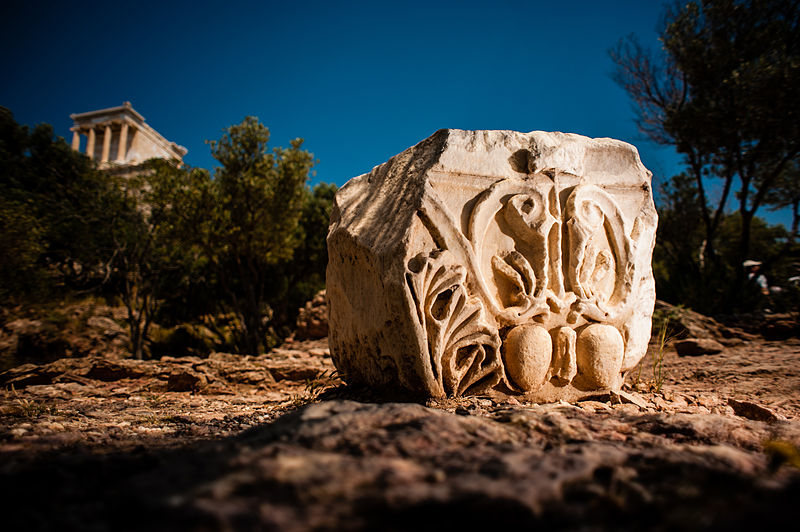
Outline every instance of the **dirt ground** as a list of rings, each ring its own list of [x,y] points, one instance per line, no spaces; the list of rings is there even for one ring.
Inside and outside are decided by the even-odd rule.
[[[795,518],[800,492],[800,340],[771,341],[730,339],[721,354],[686,357],[667,348],[660,364],[656,345],[638,370],[629,375],[623,393],[594,397],[577,403],[540,405],[481,397],[418,403],[395,401],[346,386],[337,378],[325,340],[293,342],[260,357],[215,354],[207,358],[185,357],[142,362],[96,356],[58,360],[47,365],[23,365],[0,375],[0,471],[3,479],[2,516],[8,530],[409,530],[451,528],[477,529],[507,525],[576,530],[688,529],[697,530],[776,526]]]

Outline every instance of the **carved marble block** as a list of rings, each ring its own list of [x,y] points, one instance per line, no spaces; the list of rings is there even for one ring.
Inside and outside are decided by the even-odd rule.
[[[352,179],[337,192],[328,238],[329,262],[327,273],[331,354],[346,380],[383,388],[400,388],[436,397],[492,392],[521,395],[534,401],[571,400],[599,391],[619,389],[625,374],[643,358],[649,340],[655,293],[651,264],[657,221],[650,184],[651,173],[643,167],[635,147],[613,139],[592,139],[574,134],[535,132],[442,130],[366,174]]]

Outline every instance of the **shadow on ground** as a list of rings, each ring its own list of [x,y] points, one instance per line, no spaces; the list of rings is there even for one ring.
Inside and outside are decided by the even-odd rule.
[[[770,461],[760,447],[764,439],[798,440],[800,432],[794,422],[766,423],[707,415],[648,413],[625,407],[600,413],[566,405],[516,406],[476,398],[461,407],[462,415],[410,403],[367,403],[338,399],[302,406],[274,421],[233,436],[171,448],[150,447],[146,438],[129,450],[111,452],[80,446],[33,455],[10,453],[3,465],[3,515],[6,529],[117,530],[271,530],[381,530],[478,529],[505,526],[539,526],[560,529],[739,529],[749,526],[771,526],[794,521],[800,493],[798,470]]]

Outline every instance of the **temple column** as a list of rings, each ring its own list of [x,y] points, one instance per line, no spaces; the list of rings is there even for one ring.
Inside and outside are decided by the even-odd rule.
[[[88,138],[86,148],[86,154],[90,159],[94,159],[95,139],[95,132],[93,128],[90,128],[88,132]]]
[[[107,162],[109,158],[110,147],[111,139],[111,125],[106,125],[104,130],[103,139],[103,144],[102,151],[101,162]]]
[[[123,163],[125,162],[127,142],[128,128],[127,122],[123,122],[121,127],[119,141],[119,146],[117,154],[117,163]]]
[[[78,131],[74,129],[73,133],[72,144],[72,148],[75,152],[80,150],[80,135]]]

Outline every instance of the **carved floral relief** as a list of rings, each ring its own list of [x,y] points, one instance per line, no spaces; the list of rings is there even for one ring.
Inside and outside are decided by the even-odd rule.
[[[596,185],[582,184],[571,188],[562,207],[557,181],[540,175],[544,179],[507,179],[498,181],[478,196],[470,216],[468,234],[460,234],[456,221],[430,189],[428,205],[424,209],[436,222],[438,245],[444,247],[416,255],[408,262],[407,280],[420,323],[427,332],[427,344],[432,372],[448,395],[472,394],[502,382],[510,391],[523,393],[535,391],[547,383],[557,387],[573,384],[587,389],[615,387],[620,379],[625,346],[620,320],[630,311],[629,298],[638,266],[632,257],[631,229],[612,197]],[[511,245],[497,246],[498,238],[486,238],[491,232],[501,232],[510,238]],[[479,289],[470,294],[465,286],[467,278]],[[451,235],[452,243],[441,235]]]
[[[344,186],[337,195],[329,237],[328,288],[333,362],[352,379],[381,386],[393,383],[434,396],[456,396],[489,392],[523,395],[536,400],[573,399],[599,390],[618,389],[624,376],[645,354],[655,294],[650,262],[657,220],[649,184],[650,177],[632,146],[612,139],[592,139],[563,133],[443,130]]]

